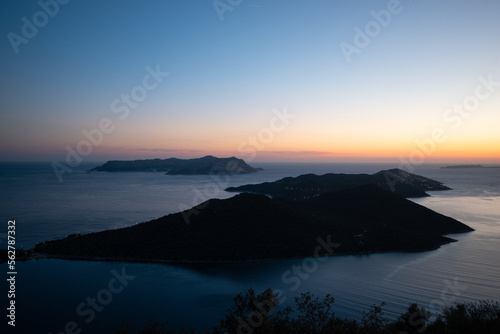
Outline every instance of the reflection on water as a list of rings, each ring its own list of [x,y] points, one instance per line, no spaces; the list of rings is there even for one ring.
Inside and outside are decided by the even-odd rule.
[[[342,317],[357,318],[373,304],[386,303],[386,315],[392,318],[404,311],[410,302],[416,302],[432,311],[457,301],[473,301],[481,299],[500,299],[500,269],[497,262],[500,257],[500,190],[497,182],[500,170],[477,171],[480,175],[460,170],[443,170],[429,166],[416,172],[439,180],[452,187],[452,191],[432,193],[432,197],[414,200],[415,202],[462,221],[475,229],[472,233],[450,235],[459,241],[446,245],[435,251],[403,254],[399,253],[333,257],[319,264],[316,270],[300,278],[298,285],[282,279],[284,273],[301,264],[303,260],[272,261],[256,263],[224,264],[194,264],[178,266],[153,264],[137,264],[52,260],[30,261],[18,264],[17,298],[19,330],[38,332],[61,332],[68,321],[75,321],[84,333],[108,332],[118,327],[123,319],[143,327],[149,320],[168,321],[174,329],[182,324],[205,330],[215,324],[230,305],[234,296],[251,288],[261,291],[269,287],[280,290],[285,305],[292,302],[294,297],[308,290],[320,296],[331,294],[335,297],[335,312]],[[78,197],[79,201],[94,203],[106,198],[109,205],[117,195],[119,205],[106,212],[104,207],[98,206],[94,214],[101,217],[117,215],[121,206],[133,212],[134,206],[130,205],[131,187],[138,188],[143,180],[155,195],[166,189],[191,189],[152,180],[152,174],[145,174],[126,187],[129,195],[94,193],[102,180],[114,192],[121,187],[118,174],[90,176],[100,178],[87,186],[83,180],[79,189],[90,188],[87,192]],[[123,291],[114,295],[112,301],[96,314],[95,319],[89,323],[75,309],[89,298],[95,298],[101,290],[107,287],[114,270],[121,272],[122,268],[135,277]],[[59,193],[54,193],[53,203],[49,201],[44,204],[49,212],[48,217],[57,216],[50,205],[63,208]],[[32,235],[47,236],[54,233],[31,222]],[[38,204],[39,208],[26,216],[33,220],[45,206]],[[270,180],[286,172],[284,168],[278,172],[267,171]],[[75,200],[67,189],[71,208],[79,205]],[[189,200],[190,194],[176,195],[182,199]],[[175,191],[167,190],[168,196],[174,199]],[[302,166],[294,172],[300,173],[309,167]],[[71,227],[69,212],[65,227]],[[160,202],[153,202],[153,206],[159,211]],[[84,226],[86,222],[78,221],[77,226]],[[21,208],[22,204],[16,202],[14,207]],[[141,207],[144,199],[137,199]],[[338,172],[345,168],[336,166]],[[196,186],[202,186],[206,180]]]
[[[166,320],[174,327],[186,323],[200,329],[214,325],[231,303],[233,296],[250,288],[261,291],[269,287],[280,290],[286,305],[302,292],[311,291],[321,297],[329,293],[336,297],[335,308],[337,315],[342,317],[357,318],[372,305],[386,301],[386,315],[393,318],[407,307],[409,302],[416,302],[431,310],[436,310],[443,305],[449,305],[455,301],[472,301],[480,299],[500,299],[500,271],[497,265],[500,254],[498,227],[495,231],[491,222],[482,221],[471,224],[477,231],[465,234],[453,235],[459,242],[446,245],[436,251],[420,253],[400,254],[381,254],[333,257],[319,264],[317,270],[301,281],[296,291],[295,284],[282,281],[282,275],[294,265],[300,265],[302,260],[273,261],[260,263],[172,266],[168,265],[80,262],[57,260],[30,261],[19,265],[19,301],[26,303],[19,313],[53,320],[45,322],[48,330],[57,330],[54,324],[63,323],[69,319],[82,322],[82,328],[115,328],[122,319],[126,319],[132,323],[142,325],[149,319]],[[127,273],[136,277],[91,324],[85,324],[75,311],[76,306],[105,287],[110,278],[112,269],[119,271],[125,265]],[[489,233],[481,231],[483,225],[489,226]],[[44,308],[36,301],[46,301]]]

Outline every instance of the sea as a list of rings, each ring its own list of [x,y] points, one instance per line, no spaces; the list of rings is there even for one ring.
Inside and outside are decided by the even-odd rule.
[[[384,302],[384,317],[395,320],[412,302],[424,307],[435,317],[441,309],[459,302],[486,300],[500,301],[500,168],[464,169],[445,169],[430,164],[416,167],[415,173],[442,182],[453,190],[428,192],[431,197],[412,199],[416,203],[458,220],[474,228],[475,232],[449,235],[458,241],[428,252],[333,256],[324,261],[315,263],[313,258],[249,263],[172,265],[166,264],[106,262],[41,259],[16,263],[15,300],[15,333],[112,333],[125,323],[132,329],[143,328],[150,321],[167,322],[169,328],[192,327],[201,332],[215,326],[232,304],[235,296],[252,288],[258,293],[270,288],[280,293],[281,307],[294,304],[294,299],[307,291],[321,298],[329,294],[336,298],[333,309],[338,317],[358,320],[373,306]],[[130,226],[189,208],[211,198],[229,198],[236,194],[224,191],[225,187],[265,182],[308,173],[373,173],[398,166],[389,164],[309,163],[251,163],[264,169],[258,173],[219,178],[207,175],[192,176],[168,175],[158,172],[87,172],[101,163],[83,163],[59,181],[50,163],[0,163],[0,248],[7,248],[8,221],[15,221],[16,248],[29,248],[40,242],[61,238],[74,233],[88,233]],[[3,264],[1,288],[2,329],[13,330],[7,325],[9,308],[7,264]],[[289,279],[294,267],[308,268],[291,283]]]

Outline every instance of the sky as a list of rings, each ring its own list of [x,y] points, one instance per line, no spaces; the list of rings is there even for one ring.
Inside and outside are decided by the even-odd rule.
[[[3,0],[0,5],[0,68],[0,161],[60,161],[75,165],[80,161],[179,157],[189,158],[213,155],[222,157],[235,156],[251,161],[350,162],[404,162],[415,164],[438,162],[500,163],[500,40],[499,0],[358,0],[191,0],[187,1],[77,0]]]

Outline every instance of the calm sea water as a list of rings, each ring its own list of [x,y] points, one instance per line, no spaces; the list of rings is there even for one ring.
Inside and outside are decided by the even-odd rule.
[[[64,332],[67,324],[73,321],[83,333],[110,333],[125,319],[134,326],[143,326],[151,319],[168,322],[173,329],[182,324],[200,329],[207,329],[215,325],[230,305],[234,296],[251,288],[261,291],[269,287],[280,290],[285,306],[302,292],[310,291],[321,297],[329,293],[336,298],[335,309],[338,316],[358,319],[370,306],[384,301],[387,318],[393,318],[407,307],[409,302],[417,302],[433,312],[456,301],[473,301],[483,299],[500,299],[500,169],[445,170],[430,164],[417,169],[416,173],[444,182],[452,191],[432,193],[432,197],[414,200],[420,204],[455,218],[473,227],[475,232],[451,236],[460,241],[442,247],[436,251],[407,254],[381,254],[333,257],[321,263],[305,277],[297,288],[281,278],[294,265],[302,265],[302,260],[275,261],[243,264],[175,266],[167,265],[51,260],[47,259],[18,263],[16,288],[17,318],[17,332],[48,333]],[[224,187],[275,180],[287,176],[295,176],[306,173],[373,173],[393,165],[341,164],[254,164],[266,170],[255,174],[235,176],[227,180],[215,180],[209,176],[167,176],[161,173],[86,173],[94,164],[84,165],[59,183],[49,164],[0,164],[0,218],[4,226],[0,233],[0,247],[5,244],[6,221],[16,219],[17,244],[29,248],[37,242],[62,237],[71,233],[84,233],[127,226],[178,211],[210,198],[227,198],[235,195],[222,191]],[[128,274],[130,279],[119,293],[109,294],[109,284],[117,272]],[[104,302],[91,319],[88,303],[94,298]],[[5,280],[0,288],[6,292]]]

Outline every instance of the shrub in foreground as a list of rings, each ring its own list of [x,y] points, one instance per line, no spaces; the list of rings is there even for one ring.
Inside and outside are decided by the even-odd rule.
[[[443,309],[434,322],[429,322],[430,314],[423,308],[414,303],[410,304],[406,312],[390,323],[384,316],[383,309],[384,303],[372,306],[368,312],[364,312],[360,321],[337,318],[333,311],[334,299],[330,294],[321,299],[308,292],[295,298],[295,307],[287,306],[280,310],[275,309],[279,304],[279,297],[269,288],[260,294],[251,289],[246,292],[235,296],[233,305],[226,311],[224,316],[212,330],[207,332],[211,334],[279,334],[283,333],[296,334],[441,334],[473,334],[477,333],[492,334],[500,333],[500,303],[491,301],[481,301],[473,303],[459,303]],[[160,324],[151,321],[146,327],[140,330],[131,331],[128,325],[124,323],[115,334],[128,334],[132,333],[145,334],[195,334],[194,329],[187,330],[183,328],[176,332],[169,329],[166,323]]]

